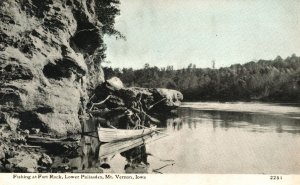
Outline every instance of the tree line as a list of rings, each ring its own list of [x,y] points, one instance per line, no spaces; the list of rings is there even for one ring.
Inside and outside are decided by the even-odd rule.
[[[243,64],[235,64],[228,67],[223,67],[218,69],[210,68],[197,68],[195,64],[190,64],[185,68],[176,70],[171,66],[160,68],[147,64],[141,69],[124,68],[122,69],[118,68],[104,67],[106,78],[116,76],[120,78],[126,86],[134,86],[151,88],[156,87],[175,89],[183,93],[185,101],[251,101],[255,100],[266,101],[300,102],[300,58],[294,54],[283,60],[279,55],[273,60],[263,60],[253,61]]]

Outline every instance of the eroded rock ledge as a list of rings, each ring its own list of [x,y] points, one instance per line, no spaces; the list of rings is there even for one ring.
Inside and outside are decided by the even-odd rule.
[[[101,28],[101,24],[96,18],[94,12],[94,0],[50,0],[42,1],[34,0],[30,1],[26,0],[18,0],[14,1],[1,1],[1,12],[0,16],[2,21],[0,25],[1,32],[0,37],[1,41],[0,50],[0,98],[1,120],[8,123],[10,119],[14,119],[12,128],[17,128],[28,129],[35,128],[60,136],[77,133],[81,132],[81,125],[79,119],[80,114],[84,114],[85,106],[88,99],[89,90],[93,89],[104,81],[104,76],[102,71],[99,66],[100,61],[95,62],[91,59],[96,49],[103,47]]]

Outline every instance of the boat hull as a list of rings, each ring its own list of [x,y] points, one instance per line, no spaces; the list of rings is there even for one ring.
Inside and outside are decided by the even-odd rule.
[[[100,142],[112,142],[125,140],[135,138],[141,137],[145,135],[147,135],[155,131],[156,130],[156,126],[154,127],[148,128],[135,130],[121,129],[117,129],[105,128],[99,127],[98,130],[98,134]]]

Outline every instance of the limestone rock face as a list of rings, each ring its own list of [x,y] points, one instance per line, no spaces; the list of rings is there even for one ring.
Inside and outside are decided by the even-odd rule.
[[[162,88],[154,88],[153,90],[152,88],[153,96],[157,97],[155,98],[158,99],[166,99],[163,102],[163,106],[168,107],[172,109],[173,108],[179,107],[181,104],[182,99],[183,101],[183,96],[181,92],[175,90]]]
[[[94,0],[9,0],[0,2],[0,16],[2,21],[0,24],[0,95],[0,120],[7,123],[7,120],[14,120],[15,128],[19,127],[24,129],[31,128],[37,128],[44,132],[48,132],[57,135],[64,135],[79,132],[81,128],[79,118],[80,114],[83,114],[88,97],[89,90],[93,89],[104,81],[104,77],[103,72],[99,65],[91,62],[92,54],[101,46],[102,36],[100,29],[101,25],[95,17],[93,6]]]
[[[38,154],[26,152],[23,151],[18,153],[12,158],[8,159],[9,165],[11,165],[10,168],[15,169],[11,171],[15,171],[17,170],[23,172],[37,172],[36,166],[37,168],[38,164],[37,160],[38,161],[40,157]]]
[[[118,78],[117,77],[113,77],[105,81],[108,83],[109,87],[113,88],[111,89],[119,90],[123,88],[124,88],[123,82]]]

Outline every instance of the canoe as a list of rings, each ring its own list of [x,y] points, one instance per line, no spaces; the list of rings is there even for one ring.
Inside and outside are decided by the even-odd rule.
[[[141,129],[134,130],[126,129],[116,129],[108,128],[98,127],[98,135],[100,142],[112,142],[130,139],[139,137],[150,134],[156,130],[156,126],[153,126],[153,127]]]

